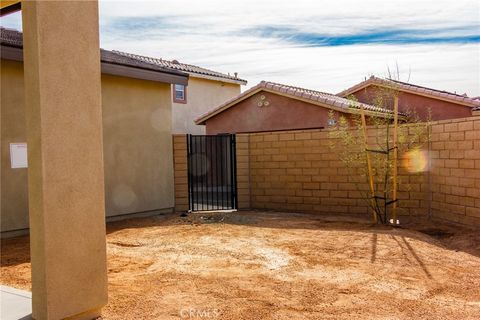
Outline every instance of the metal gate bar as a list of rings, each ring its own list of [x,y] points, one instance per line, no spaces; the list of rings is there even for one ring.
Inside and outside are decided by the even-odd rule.
[[[236,209],[238,205],[237,196],[236,165],[236,142],[235,135],[187,135],[187,154],[189,206],[189,211],[226,210]]]

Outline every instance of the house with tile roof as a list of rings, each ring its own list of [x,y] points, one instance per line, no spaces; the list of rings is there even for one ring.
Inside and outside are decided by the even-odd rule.
[[[174,126],[178,125],[177,132],[202,132],[204,126],[198,126],[200,130],[193,130],[196,110],[205,110],[213,104],[218,104],[238,94],[245,81],[236,77],[194,66],[120,52],[100,49],[103,137],[103,150],[105,185],[105,204],[106,214],[109,219],[116,219],[140,213],[145,214],[171,211],[174,206],[173,159],[172,136]],[[0,27],[1,89],[0,99],[2,128],[1,137],[1,183],[9,188],[1,188],[1,234],[17,234],[28,230],[27,168],[12,166],[10,145],[26,144],[26,114],[23,63],[23,36],[21,32]],[[183,96],[185,101],[175,102],[172,93],[174,86],[184,87]],[[181,109],[180,122],[175,122],[175,109]],[[63,70],[56,70],[60,75]]]
[[[238,95],[241,91],[241,86],[247,84],[246,80],[239,78],[237,72],[233,76],[193,65],[182,63],[176,60],[171,61],[163,59],[149,57],[117,51],[113,53],[137,60],[185,73],[189,74],[189,79],[188,86],[178,83],[172,85],[172,97],[173,105],[172,109],[173,133],[178,134],[184,133],[193,134],[205,134],[205,127],[196,125],[194,121],[196,116],[207,111],[213,105],[217,105]]]
[[[328,93],[271,82],[263,81],[257,85],[201,115],[195,120],[196,124],[205,126],[207,134],[238,133],[270,131],[303,129],[320,128],[325,128],[333,124],[341,115],[349,119],[354,115],[358,115],[362,108],[367,117],[373,117],[392,118],[393,114],[392,110],[350,100]],[[405,114],[400,114],[400,120],[406,120]],[[332,110],[335,118],[329,117]]]
[[[382,104],[390,108],[393,103],[392,98],[394,94],[398,95],[399,103],[399,110],[408,114],[417,116],[423,120],[441,120],[468,117],[475,113],[476,109],[480,108],[480,100],[469,97],[465,94],[459,94],[430,88],[414,84],[391,79],[385,79],[372,76],[371,77],[337,94],[338,96],[343,97],[353,96],[361,102],[372,104],[377,104],[382,100]]]

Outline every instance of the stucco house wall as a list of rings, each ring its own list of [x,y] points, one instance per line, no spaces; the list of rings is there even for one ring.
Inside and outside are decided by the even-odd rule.
[[[471,107],[463,105],[419,95],[402,91],[398,93],[399,95],[399,111],[404,112],[409,112],[413,111],[421,120],[429,120],[429,109],[430,111],[431,120],[443,120],[468,117],[472,115]],[[352,93],[360,102],[371,104],[375,103],[376,99],[383,94],[384,90],[377,86],[371,85]],[[392,109],[394,103],[391,101],[387,102],[387,99],[384,99]]]
[[[172,127],[171,122],[171,84],[107,75],[102,75],[102,102],[103,116],[106,213],[108,217],[154,210],[170,210],[174,205],[173,172],[173,156],[171,132]],[[10,169],[10,159],[9,144],[13,142],[26,142],[23,73],[23,63],[9,60],[1,60],[1,217],[1,232],[28,228],[27,169]]]
[[[205,126],[201,125],[196,125],[194,121],[197,116],[208,111],[213,106],[218,105],[240,94],[241,88],[240,84],[197,78],[190,74],[189,83],[186,88],[187,96],[187,103],[173,103],[172,111],[173,115],[173,133],[178,134],[186,133],[202,135],[206,133]]]
[[[352,125],[354,119],[363,109],[368,123],[374,117],[387,118],[394,114],[391,110],[353,101],[336,95],[315,90],[303,88],[267,81],[263,81],[243,92],[239,95],[199,115],[195,120],[195,124],[205,125],[207,134],[244,133],[321,128],[325,128],[336,123],[329,121],[332,115],[334,121],[342,117],[346,119],[348,125]],[[405,116],[401,114],[399,120],[404,122]]]
[[[174,207],[173,172],[173,157],[171,131],[171,113],[170,84],[139,80],[130,78],[102,75],[102,96],[104,147],[106,215],[111,216],[170,208]]]
[[[205,125],[207,134],[233,133],[260,132],[267,131],[289,130],[327,127],[327,121],[329,118],[329,109],[306,102],[279,95],[264,91],[260,91],[230,108],[222,112],[207,120]],[[268,101],[268,106],[258,107],[259,101]],[[342,114],[348,118],[349,114]]]
[[[0,103],[1,125],[1,170],[0,174],[1,178],[1,217],[1,231],[22,229],[27,228],[29,219],[28,212],[27,169],[11,169],[9,143],[26,142],[26,123],[25,116],[23,63],[9,60],[1,60],[0,70],[1,76],[1,98]]]

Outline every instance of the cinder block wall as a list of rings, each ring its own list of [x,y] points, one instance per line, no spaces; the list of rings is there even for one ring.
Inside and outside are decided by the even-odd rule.
[[[177,134],[173,136],[174,158],[174,176],[175,184],[174,182],[175,196],[175,211],[179,212],[188,211],[188,182],[187,159],[187,139],[185,134]]]
[[[307,130],[300,131],[260,133],[252,134],[250,138],[251,197],[253,208],[275,209],[280,210],[313,212],[363,214],[367,214],[367,205],[360,193],[369,189],[366,179],[354,174],[346,168],[336,152],[332,151],[330,147],[332,139],[328,130]],[[426,176],[425,174],[412,174],[400,167],[399,173],[402,182],[409,182],[399,186],[399,197],[402,201],[402,213],[419,214],[426,214],[426,195],[421,192]]]
[[[433,123],[431,127],[431,147],[432,169],[431,186],[432,196],[431,211],[433,216],[444,219],[464,224],[480,225],[480,116],[470,118],[440,121]]]
[[[367,206],[359,190],[366,191],[368,186],[364,178],[350,173],[330,147],[331,139],[328,130],[313,130],[237,134],[237,174],[239,209],[267,209],[324,213],[367,214]],[[399,168],[399,199],[400,215],[426,215],[458,223],[480,226],[480,116],[433,122],[430,127],[431,142],[423,148],[430,161],[430,170],[420,173],[411,173],[406,167],[404,155],[400,155]],[[186,152],[186,135],[174,135],[176,211],[188,210]],[[369,130],[370,136],[375,134],[374,130]]]
[[[251,207],[250,200],[250,171],[249,148],[249,142],[250,138],[248,134],[236,134],[236,149],[237,171],[237,182],[238,204],[238,209],[247,209]]]
[[[329,147],[331,139],[326,130],[307,130],[301,131],[256,133],[250,135],[250,151],[251,207],[278,210],[334,213],[367,213],[367,207],[358,190],[367,190],[368,186],[363,178],[350,174],[338,157]],[[423,173],[411,173],[405,166],[404,155],[400,155],[399,170],[399,204],[402,214],[429,214],[433,217],[459,223],[480,226],[480,116],[466,118],[433,122],[430,127],[431,141],[424,150],[431,161],[430,170]]]

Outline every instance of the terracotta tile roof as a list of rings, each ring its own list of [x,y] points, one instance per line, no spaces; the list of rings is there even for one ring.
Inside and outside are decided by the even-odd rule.
[[[187,74],[180,71],[165,67],[160,66],[156,64],[150,63],[122,55],[120,55],[114,51],[104,50],[106,49],[100,49],[101,53],[101,61],[103,62],[122,65],[151,70],[165,73],[186,75]]]
[[[0,27],[0,43],[19,48],[23,48],[23,38],[22,33],[16,30]]]
[[[355,85],[337,94],[338,96],[345,97],[370,85],[376,85],[393,88],[402,91],[406,91],[438,99],[447,100],[456,103],[464,104],[470,106],[480,106],[480,101],[465,95],[461,95],[454,93],[430,88],[390,79],[384,79],[372,76],[370,78]]]
[[[223,111],[233,106],[237,103],[247,98],[260,91],[265,91],[285,95],[294,98],[320,105],[347,113],[356,113],[359,108],[363,107],[366,112],[369,113],[381,114],[390,116],[394,112],[391,110],[382,108],[362,103],[357,102],[328,93],[276,83],[272,82],[262,81],[260,83],[237,96],[227,101],[221,105],[211,110],[195,119],[195,124],[203,124],[206,120]],[[407,115],[399,113],[402,117]]]
[[[177,69],[171,68],[154,63],[149,62],[142,59],[138,59],[124,54],[119,54],[118,52],[100,49],[101,58],[101,62],[120,65],[144,69],[182,76],[187,76],[187,74]],[[0,44],[12,47],[23,48],[23,33],[15,30],[4,28],[0,28]]]
[[[163,67],[167,67],[173,69],[188,73],[194,77],[198,77],[216,80],[220,80],[246,85],[247,81],[243,79],[238,78],[237,76],[233,76],[193,65],[181,63],[176,60],[171,61],[158,58],[149,57],[135,54],[127,53],[119,51],[113,51],[114,53],[135,59],[158,65]]]

